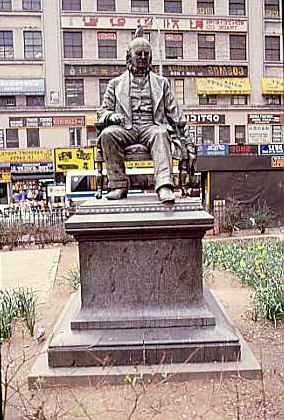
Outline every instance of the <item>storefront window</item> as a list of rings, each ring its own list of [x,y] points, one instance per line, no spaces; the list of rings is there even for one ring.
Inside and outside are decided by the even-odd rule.
[[[26,96],[26,106],[29,107],[43,107],[45,104],[44,100],[44,96],[38,96],[34,95],[36,96]]]
[[[242,144],[246,143],[246,127],[243,125],[235,125],[235,143],[240,144],[238,143]]]
[[[6,148],[19,148],[19,144],[18,129],[6,129]]]
[[[39,133],[39,129],[35,128],[30,128],[28,129],[27,130],[27,147],[29,148],[40,147],[40,140]]]
[[[196,134],[197,132],[197,140],[198,144],[213,144],[215,143],[214,130],[214,126],[199,126],[201,127],[197,127]]]
[[[219,143],[221,144],[225,144],[230,143],[230,126],[226,125],[222,126],[219,126]]]

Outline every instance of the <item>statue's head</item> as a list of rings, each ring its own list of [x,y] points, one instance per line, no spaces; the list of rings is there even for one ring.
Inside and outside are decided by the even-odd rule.
[[[152,52],[150,43],[144,38],[139,37],[132,40],[129,44],[126,57],[126,63],[129,70],[133,73],[147,73],[151,70],[152,56]]]

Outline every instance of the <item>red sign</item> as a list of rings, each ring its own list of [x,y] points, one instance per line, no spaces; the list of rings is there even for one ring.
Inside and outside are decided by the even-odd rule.
[[[243,145],[236,144],[234,145],[229,145],[229,155],[248,155],[257,154],[258,148],[257,150],[257,146],[253,145],[249,145],[245,144]]]
[[[53,117],[53,125],[56,126],[84,126],[85,124],[85,118],[80,116],[79,117],[75,117],[71,116],[67,117],[61,116],[63,117]]]
[[[278,168],[283,168],[284,166],[284,157],[280,156],[272,156],[271,159],[271,167]]]
[[[102,32],[98,33],[98,39],[101,40],[116,40],[116,34],[114,33],[105,32]]]

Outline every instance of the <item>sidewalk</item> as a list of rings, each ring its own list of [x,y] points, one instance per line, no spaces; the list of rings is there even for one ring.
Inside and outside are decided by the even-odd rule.
[[[0,289],[17,288],[19,287],[32,288],[37,295],[39,303],[45,303],[48,298],[48,292],[53,286],[55,279],[60,256],[60,248],[55,248],[51,249],[29,250],[24,250],[5,252],[0,253]]]

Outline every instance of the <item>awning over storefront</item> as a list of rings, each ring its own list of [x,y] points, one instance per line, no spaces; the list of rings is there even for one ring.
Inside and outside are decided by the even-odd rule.
[[[0,79],[0,95],[4,96],[17,95],[45,95],[45,83],[44,79]]]
[[[265,94],[284,94],[284,78],[279,78],[263,78],[262,81],[262,93]]]
[[[250,84],[248,78],[196,78],[197,94],[200,95],[231,95],[238,94],[245,95],[250,93]]]

